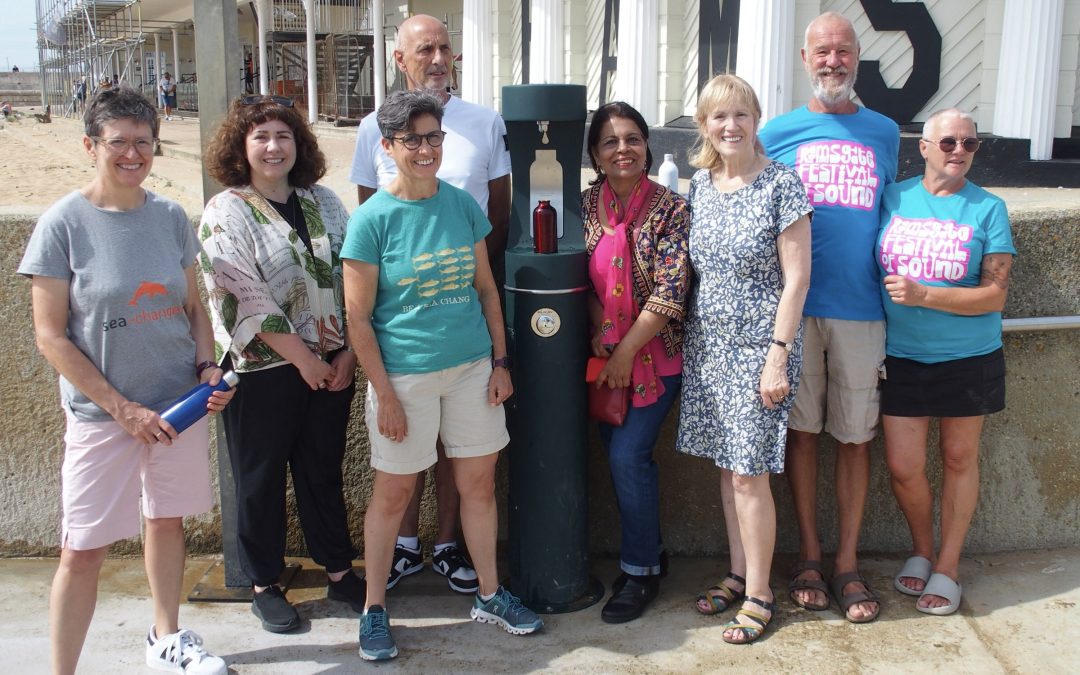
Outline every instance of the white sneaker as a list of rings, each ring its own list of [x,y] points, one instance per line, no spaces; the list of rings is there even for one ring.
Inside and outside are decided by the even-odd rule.
[[[186,629],[155,639],[155,629],[152,625],[147,635],[146,664],[153,669],[191,675],[227,675],[227,666],[222,658],[209,654],[202,646],[204,640],[193,631]]]

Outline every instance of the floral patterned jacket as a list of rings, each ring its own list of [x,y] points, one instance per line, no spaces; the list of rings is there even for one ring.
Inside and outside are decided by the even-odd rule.
[[[237,372],[250,372],[281,365],[287,362],[256,335],[260,333],[297,333],[313,353],[323,356],[344,346],[345,328],[342,261],[339,256],[349,218],[342,203],[330,189],[316,185],[309,189],[295,188],[312,242],[312,253],[289,224],[264,197],[249,186],[227,189],[211,199],[204,209],[198,234],[204,248],[199,261],[209,295],[215,338],[215,357],[219,362],[227,351]]]
[[[684,198],[649,180],[652,191],[633,228],[627,228],[632,256],[633,293],[639,309],[652,311],[672,319],[660,332],[668,357],[682,352],[683,324],[691,278],[691,271],[688,251],[689,231],[691,221],[689,206]],[[602,223],[606,218],[603,206],[600,202],[601,184],[589,188],[582,193],[582,216],[587,254],[591,257],[603,233]]]

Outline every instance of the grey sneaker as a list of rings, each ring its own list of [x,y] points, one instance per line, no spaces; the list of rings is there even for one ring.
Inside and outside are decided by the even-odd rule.
[[[390,631],[389,618],[388,614],[381,605],[371,605],[361,618],[359,636],[359,654],[363,659],[373,661],[388,660],[398,656],[398,650]]]
[[[224,675],[228,672],[224,660],[207,652],[202,646],[203,640],[199,635],[190,630],[185,629],[157,638],[155,629],[152,625],[148,633],[146,641],[146,664],[152,669],[190,675]]]
[[[524,606],[519,599],[500,585],[495,596],[486,602],[481,599],[478,593],[475,598],[474,605],[470,613],[471,618],[482,623],[496,623],[510,633],[520,635],[528,634],[536,631],[543,627],[543,622],[536,613]]]
[[[403,577],[420,572],[423,568],[423,560],[419,550],[413,550],[399,544],[395,546],[392,567],[387,582],[387,590],[394,588]]]

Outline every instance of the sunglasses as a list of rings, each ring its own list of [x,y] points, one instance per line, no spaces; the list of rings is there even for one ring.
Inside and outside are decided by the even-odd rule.
[[[442,145],[445,137],[446,133],[442,131],[434,131],[424,135],[412,134],[408,134],[398,137],[392,135],[387,137],[391,142],[398,141],[407,149],[412,150],[416,150],[420,148],[422,141],[426,140],[430,148],[436,148]]]
[[[969,153],[975,153],[980,147],[982,142],[979,138],[972,137],[957,139],[953,137],[944,137],[936,141],[924,138],[922,140],[935,145],[939,147],[942,152],[946,153],[950,153],[954,151],[959,143],[965,151]]]
[[[287,97],[272,95],[249,95],[244,97],[240,100],[241,104],[245,106],[257,105],[262,103],[271,102],[286,107],[291,108],[295,105],[293,99]]]

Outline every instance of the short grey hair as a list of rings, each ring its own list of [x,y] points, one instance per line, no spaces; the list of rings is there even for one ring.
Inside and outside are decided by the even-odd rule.
[[[104,124],[117,120],[130,120],[136,123],[145,123],[149,125],[154,138],[158,138],[159,122],[157,110],[147,98],[137,91],[124,85],[119,87],[101,91],[88,102],[83,117],[85,135],[92,137],[101,136]]]
[[[927,137],[927,131],[933,127],[941,118],[948,116],[955,116],[971,123],[973,129],[975,129],[977,135],[977,124],[973,116],[968,112],[955,108],[946,108],[934,112],[923,122],[922,135],[923,139]]]
[[[385,138],[390,138],[397,132],[404,131],[410,128],[414,119],[418,116],[425,114],[431,114],[441,126],[444,110],[442,104],[437,97],[427,91],[421,90],[404,90],[391,93],[379,108],[376,114],[376,119],[381,135]]]
[[[849,26],[855,40],[856,49],[861,50],[861,46],[857,32],[852,21],[838,12],[832,11],[827,11],[818,16],[808,24],[804,32],[804,39],[803,46],[804,50],[809,48],[809,40],[811,28],[820,21],[825,20],[837,21],[845,23]]]

